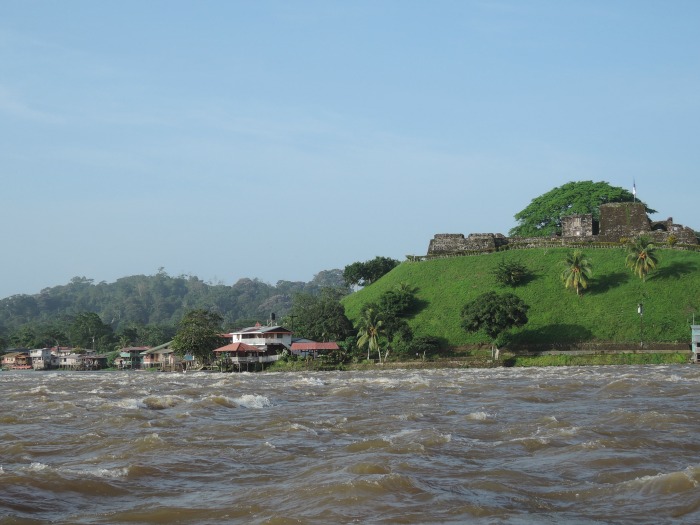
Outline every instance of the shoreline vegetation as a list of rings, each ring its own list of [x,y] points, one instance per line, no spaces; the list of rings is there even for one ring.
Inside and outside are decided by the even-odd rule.
[[[693,365],[692,351],[675,349],[641,348],[634,350],[619,350],[597,351],[590,350],[552,351],[517,353],[501,350],[497,359],[493,357],[490,350],[478,349],[451,356],[418,358],[410,360],[400,359],[379,362],[373,359],[348,362],[333,362],[323,359],[315,359],[299,358],[277,361],[257,373],[302,372],[343,371],[458,369],[507,368],[624,365]],[[223,372],[215,364],[195,371],[214,372]],[[163,372],[155,367],[136,370],[142,372]],[[105,372],[130,371],[110,367],[99,371]],[[75,370],[52,369],[51,372],[66,372]],[[180,373],[175,371],[165,373]],[[28,372],[35,370],[24,370]]]
[[[662,350],[647,350],[641,349],[637,351],[615,351],[604,353],[576,352],[543,352],[538,355],[514,354],[504,350],[497,359],[493,359],[488,351],[481,351],[459,356],[425,359],[388,361],[380,363],[373,360],[350,363],[330,363],[319,360],[308,360],[302,359],[286,361],[278,361],[265,370],[265,372],[326,371],[343,371],[405,369],[417,370],[424,369],[523,367],[578,366],[622,365],[669,365],[692,364],[690,351]]]

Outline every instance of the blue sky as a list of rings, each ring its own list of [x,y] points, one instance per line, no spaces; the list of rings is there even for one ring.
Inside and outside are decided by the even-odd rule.
[[[231,284],[246,276],[274,284],[279,280],[310,280],[316,273],[380,255],[403,259],[406,254],[424,254],[434,233],[506,232],[515,225],[513,215],[542,193],[573,180],[605,181],[630,190],[635,179],[639,197],[666,217],[699,230],[700,102],[700,1],[376,1],[67,1],[0,0],[0,229],[3,258],[0,298],[66,283],[76,275],[109,282],[130,274],[155,274],[161,266],[172,275],[195,275],[206,281]]]

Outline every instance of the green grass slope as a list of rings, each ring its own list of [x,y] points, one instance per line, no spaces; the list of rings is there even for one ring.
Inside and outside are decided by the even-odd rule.
[[[564,288],[560,276],[568,248],[505,251],[500,253],[402,263],[375,283],[348,296],[344,301],[347,315],[354,323],[363,304],[377,301],[381,294],[405,282],[415,288],[417,304],[409,320],[416,336],[433,336],[443,338],[449,346],[457,346],[490,342],[484,334],[467,334],[460,326],[460,313],[463,305],[482,293],[493,290],[502,292],[511,291],[520,297],[530,306],[528,324],[510,333],[513,344],[592,342],[632,343],[640,341],[640,317],[637,312],[637,303],[644,302],[643,342],[690,342],[690,325],[694,311],[700,325],[700,253],[665,249],[659,250],[660,264],[644,283],[625,267],[625,249],[589,249],[583,251],[593,263],[593,280],[579,298],[573,290]],[[514,259],[521,261],[532,273],[525,284],[513,289],[498,285],[492,275],[492,270],[500,261]]]

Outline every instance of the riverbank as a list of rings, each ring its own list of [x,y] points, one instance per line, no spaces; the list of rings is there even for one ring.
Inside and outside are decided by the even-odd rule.
[[[692,355],[689,351],[637,350],[600,353],[577,351],[568,352],[558,351],[543,352],[538,354],[516,354],[503,352],[498,359],[493,359],[488,355],[473,355],[421,360],[392,360],[381,363],[372,360],[353,363],[332,364],[318,360],[279,361],[266,370],[270,372],[293,371],[320,371],[341,370],[354,371],[384,369],[436,369],[469,368],[522,367],[620,365],[643,365],[690,364]]]

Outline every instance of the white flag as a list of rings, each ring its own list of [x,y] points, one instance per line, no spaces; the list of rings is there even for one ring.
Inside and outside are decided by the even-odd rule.
[[[636,197],[636,182],[633,182],[633,190],[632,192],[634,197]]]

